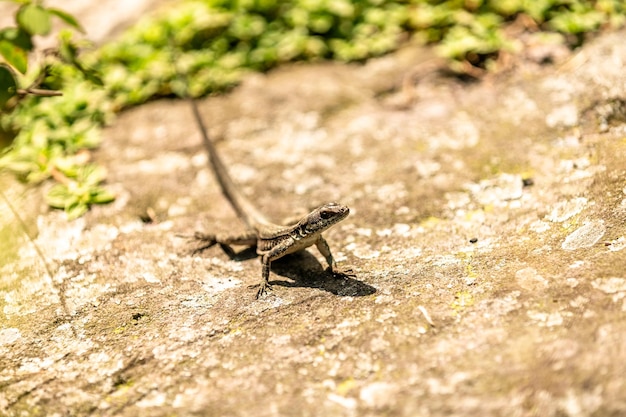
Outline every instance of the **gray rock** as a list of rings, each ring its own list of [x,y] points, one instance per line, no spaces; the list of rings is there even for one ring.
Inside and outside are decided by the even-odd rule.
[[[114,415],[118,416],[217,415],[579,416],[625,414],[626,371],[625,202],[626,121],[610,108],[626,100],[624,32],[598,36],[561,67],[525,67],[472,85],[436,76],[417,84],[416,102],[400,105],[402,78],[429,53],[414,46],[363,65],[302,64],[251,77],[230,94],[201,101],[202,112],[234,177],[263,210],[278,219],[323,201],[338,200],[352,207],[352,215],[326,235],[341,264],[351,266],[358,277],[338,282],[327,275],[314,251],[275,262],[272,275],[274,294],[256,302],[248,285],[260,282],[259,262],[230,260],[217,246],[196,257],[188,254],[189,244],[176,235],[201,230],[218,232],[242,228],[210,174],[187,103],[161,100],[127,111],[107,131],[95,159],[109,170],[109,185],[119,193],[115,204],[96,208],[78,221],[67,223],[61,213],[44,211],[37,195],[2,177],[5,188],[27,223],[50,268],[50,272],[2,202],[2,224],[6,249],[0,271],[0,415]],[[157,222],[143,223],[148,211]]]

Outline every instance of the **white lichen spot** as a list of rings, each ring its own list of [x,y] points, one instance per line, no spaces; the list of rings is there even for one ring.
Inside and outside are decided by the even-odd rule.
[[[579,197],[571,200],[560,202],[554,206],[551,212],[544,218],[552,222],[562,222],[574,216],[582,211],[586,207],[588,200],[583,197]]]
[[[55,359],[51,357],[45,358],[40,358],[34,357],[32,358],[24,359],[21,366],[17,371],[18,374],[33,374],[48,369],[54,365]]]
[[[349,409],[354,409],[357,407],[357,403],[356,399],[352,398],[348,398],[337,394],[331,393],[328,396],[328,400],[341,406],[344,408]]]
[[[166,394],[159,392],[152,392],[142,399],[136,403],[137,406],[143,408],[154,407],[158,407],[163,406],[166,402]]]
[[[380,256],[380,251],[372,249],[370,245],[364,244],[351,243],[346,246],[346,250],[351,251],[356,258],[365,259],[372,259],[376,258]]]
[[[434,132],[429,138],[429,144],[432,150],[443,149],[448,149],[459,150],[476,146],[480,138],[480,132],[470,116],[463,112],[459,112],[447,125],[452,127],[447,131]]]
[[[578,110],[574,104],[566,104],[552,110],[546,117],[546,123],[548,127],[555,127],[560,126],[567,127],[576,125],[578,122]]]
[[[399,217],[400,216],[406,215],[411,213],[413,211],[407,206],[401,206],[395,210],[394,214]]]
[[[168,217],[173,218],[183,216],[188,213],[188,210],[192,203],[192,199],[186,195],[185,197],[179,198],[174,202],[167,208]]]
[[[458,386],[463,384],[467,381],[472,379],[472,375],[468,372],[459,371],[451,374],[443,378],[427,378],[424,382],[429,392],[434,395],[454,395],[458,390]]]
[[[388,203],[404,199],[408,193],[405,184],[402,182],[394,182],[396,183],[386,184],[376,188],[373,188],[367,192],[373,195],[378,201]]]
[[[397,313],[395,311],[388,309],[387,309],[381,313],[376,319],[377,322],[382,323],[386,322],[388,320],[397,317]]]
[[[396,223],[398,224],[394,224],[393,229],[394,234],[395,234],[402,237],[407,237],[410,235],[411,227],[410,225],[402,223]]]
[[[8,345],[12,344],[22,337],[19,329],[15,328],[0,329],[0,346]]]
[[[568,304],[574,308],[579,308],[583,307],[588,304],[589,300],[588,298],[584,297],[579,295],[573,300]]]
[[[520,89],[516,89],[507,94],[503,95],[502,99],[503,109],[506,113],[506,117],[512,122],[517,125],[521,123],[525,115],[534,114],[537,110],[537,106],[534,100],[530,99],[526,93]]]
[[[600,385],[590,390],[578,392],[573,389],[568,389],[564,398],[560,398],[558,401],[559,408],[563,410],[565,416],[584,416],[595,415],[597,410],[603,405],[605,401],[603,397],[603,389]]]
[[[549,223],[545,222],[541,220],[536,220],[538,221],[535,221],[529,225],[529,230],[530,230],[536,233],[543,233],[549,230],[550,228]]]
[[[619,292],[626,292],[626,279],[617,277],[611,277],[607,278],[600,278],[594,279],[591,283],[592,287],[601,291],[608,294],[613,294]]]
[[[588,319],[593,318],[597,316],[597,313],[593,310],[587,309],[583,311],[582,318],[584,319]]]
[[[405,248],[395,249],[395,253],[397,254],[397,258],[402,259],[412,259],[420,257],[422,253],[422,248],[418,247],[409,247]]]
[[[105,363],[110,362],[111,358],[109,354],[105,352],[97,352],[89,355],[88,359],[89,363]]]
[[[379,166],[379,162],[374,158],[370,158],[358,162],[352,165],[352,169],[356,178],[358,178],[361,183],[366,183],[374,179],[378,173]]]
[[[463,279],[465,285],[470,286],[475,284],[477,280],[477,278],[472,276],[470,277],[465,277],[464,280]]]
[[[461,263],[461,260],[456,257],[453,255],[436,255],[431,261],[433,266],[443,267],[448,266],[457,265]]]
[[[515,276],[518,284],[523,288],[527,290],[543,290],[549,286],[549,282],[545,278],[538,274],[536,270],[532,267],[528,267],[517,271]]]
[[[517,174],[511,174],[503,173],[495,178],[481,181],[477,184],[468,184],[466,187],[478,202],[483,205],[506,206],[510,201],[520,199],[523,194],[523,182],[521,176]]]
[[[540,312],[531,310],[527,312],[527,316],[531,319],[537,322],[538,325],[544,327],[552,327],[562,325],[564,320],[562,314],[558,312],[550,313]]]
[[[149,272],[145,272],[141,274],[141,275],[144,280],[149,283],[159,283],[161,282],[153,273]]]
[[[553,146],[559,148],[579,148],[581,145],[581,143],[579,135],[575,135],[566,135],[562,137],[559,137],[552,142]]]
[[[410,235],[411,227],[410,225],[402,223],[397,223],[391,228],[387,228],[376,231],[376,235],[380,237],[388,237],[393,235],[403,237],[407,237]]]
[[[570,278],[566,278],[565,283],[571,288],[575,288],[579,285],[579,281],[577,278],[569,277]]]
[[[419,162],[415,164],[415,169],[417,173],[420,178],[429,178],[433,176],[433,175],[441,170],[441,164],[435,161],[425,160]]]
[[[574,250],[582,248],[587,248],[592,246],[600,240],[605,233],[606,229],[602,220],[595,220],[587,223],[576,230],[569,235],[562,244],[562,248],[565,250]]]
[[[374,300],[375,304],[385,304],[389,303],[393,301],[393,297],[389,295],[378,295]]]
[[[196,339],[197,335],[196,331],[190,327],[185,326],[181,327],[176,327],[171,329],[168,335],[168,340],[177,340],[183,342],[190,342]]]
[[[180,172],[189,166],[189,160],[188,156],[181,153],[171,152],[162,152],[152,159],[141,159],[136,162],[136,164],[128,164],[123,171],[129,175],[136,175],[139,173],[147,174],[162,173],[168,172],[173,174],[177,172]]]
[[[219,293],[231,288],[233,288],[240,285],[241,281],[237,279],[230,277],[207,275],[202,285],[203,290],[209,293]]]
[[[360,391],[359,398],[363,405],[367,407],[379,409],[391,406],[394,403],[398,389],[397,385],[385,382],[374,382],[363,387]]]
[[[466,192],[449,192],[444,195],[447,201],[446,206],[451,210],[455,210],[466,207],[470,204],[471,200],[469,194]]]
[[[596,174],[607,170],[605,165],[593,165],[591,161],[587,158],[580,158],[573,160],[564,160],[559,163],[559,172],[565,174],[565,176],[562,181],[565,183],[572,183],[593,177]]]

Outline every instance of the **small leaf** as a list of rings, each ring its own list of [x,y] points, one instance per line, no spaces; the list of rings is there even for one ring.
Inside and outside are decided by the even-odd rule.
[[[85,68],[78,59],[78,55],[79,49],[73,41],[71,32],[67,31],[62,31],[59,37],[59,53],[61,57],[65,62],[69,63],[82,73],[84,77],[95,85],[100,86],[105,86],[98,72],[90,68]]]
[[[33,49],[33,45],[30,34],[20,28],[14,27],[9,27],[4,29],[0,30],[0,40],[4,39],[8,41],[14,45],[26,51],[30,51]]]
[[[64,209],[74,203],[75,203],[75,198],[68,189],[66,185],[60,184],[55,184],[50,190],[46,196],[46,201],[50,207],[61,209]]]
[[[16,17],[16,19],[20,27],[24,29],[27,32],[33,35],[46,35],[51,31],[50,13],[45,9],[40,6],[33,4],[27,4],[19,8]]]
[[[53,8],[48,8],[48,12],[58,17],[62,20],[69,25],[73,27],[82,33],[86,33],[84,29],[76,19],[75,17],[61,10]]]
[[[20,73],[25,73],[27,69],[27,54],[25,50],[17,46],[11,42],[6,40],[0,40],[0,55],[2,55],[8,64],[9,64],[16,68]]]
[[[95,85],[100,87],[104,86],[104,83],[101,77],[100,78],[100,73],[94,70],[90,69],[85,69],[81,67],[82,68],[79,68],[87,80],[88,80]]]
[[[63,30],[59,36],[59,53],[62,59],[66,62],[74,62],[77,58],[78,53],[78,49],[72,41],[72,35],[70,31]]]
[[[16,93],[16,82],[12,72],[7,66],[0,64],[0,109],[4,107],[8,100],[12,98]]]
[[[80,202],[76,202],[65,208],[65,210],[68,220],[73,220],[81,216],[87,212],[88,210],[88,205]]]
[[[91,201],[94,204],[106,204],[111,202],[115,200],[115,196],[113,194],[102,188],[98,188],[96,191],[95,195],[92,196]]]

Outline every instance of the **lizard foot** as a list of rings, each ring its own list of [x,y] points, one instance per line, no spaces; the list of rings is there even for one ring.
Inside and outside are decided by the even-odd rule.
[[[261,283],[263,284],[256,284],[248,286],[248,288],[254,288],[259,287],[259,288],[256,294],[256,299],[260,299],[263,296],[274,289],[272,287],[269,283],[265,282]]]

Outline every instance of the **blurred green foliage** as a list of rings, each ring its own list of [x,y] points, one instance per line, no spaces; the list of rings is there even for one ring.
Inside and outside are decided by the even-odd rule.
[[[29,54],[34,51],[34,37],[48,35],[52,28],[52,19],[57,18],[74,29],[83,32],[82,28],[75,18],[62,10],[45,7],[39,0],[8,0],[18,5],[14,17],[15,25],[0,30],[0,55],[4,61],[0,63],[0,108],[2,115],[0,122],[0,138],[18,132],[11,145],[0,160],[0,168],[9,169],[27,182],[36,183],[52,177],[58,182],[47,195],[47,201],[53,207],[64,208],[70,219],[80,216],[93,204],[110,202],[114,197],[98,185],[104,178],[99,168],[76,155],[80,150],[97,145],[99,127],[103,121],[99,107],[101,103],[91,98],[97,95],[92,86],[102,84],[93,72],[84,68],[78,60],[78,45],[74,43],[70,31],[64,31],[59,38],[59,49],[52,53],[44,53],[42,60],[32,59],[35,65],[29,64]],[[62,76],[63,72],[80,73],[80,78]],[[82,77],[88,80],[81,92],[78,82]],[[60,99],[61,89],[66,90],[65,96]],[[68,81],[69,87],[64,85],[63,80]],[[104,90],[99,96],[105,97]]]
[[[626,7],[622,0],[292,0],[187,0],[155,17],[144,19],[116,40],[76,60],[76,50],[68,32],[63,33],[60,52],[66,63],[53,63],[43,84],[48,88],[63,88],[63,97],[29,97],[19,109],[0,119],[1,128],[18,132],[12,146],[0,159],[0,166],[14,171],[27,181],[36,182],[49,178],[57,170],[73,181],[73,186],[55,187],[49,203],[81,215],[84,210],[74,208],[95,192],[93,201],[107,201],[113,198],[99,187],[95,178],[102,179],[101,173],[91,169],[81,171],[76,152],[99,145],[99,127],[110,121],[117,110],[160,96],[188,94],[196,97],[225,90],[237,84],[247,72],[267,70],[283,63],[299,60],[322,60],[356,61],[387,53],[410,41],[435,44],[439,54],[452,62],[467,62],[476,66],[486,66],[502,49],[515,49],[515,39],[508,39],[503,28],[522,14],[530,18],[541,31],[564,33],[563,40],[578,44],[583,33],[603,29],[624,26]],[[29,29],[39,33],[48,29],[44,23]],[[38,8],[27,12],[36,15],[42,13]],[[0,80],[7,77],[0,66]],[[17,16],[28,27],[24,17]]]

